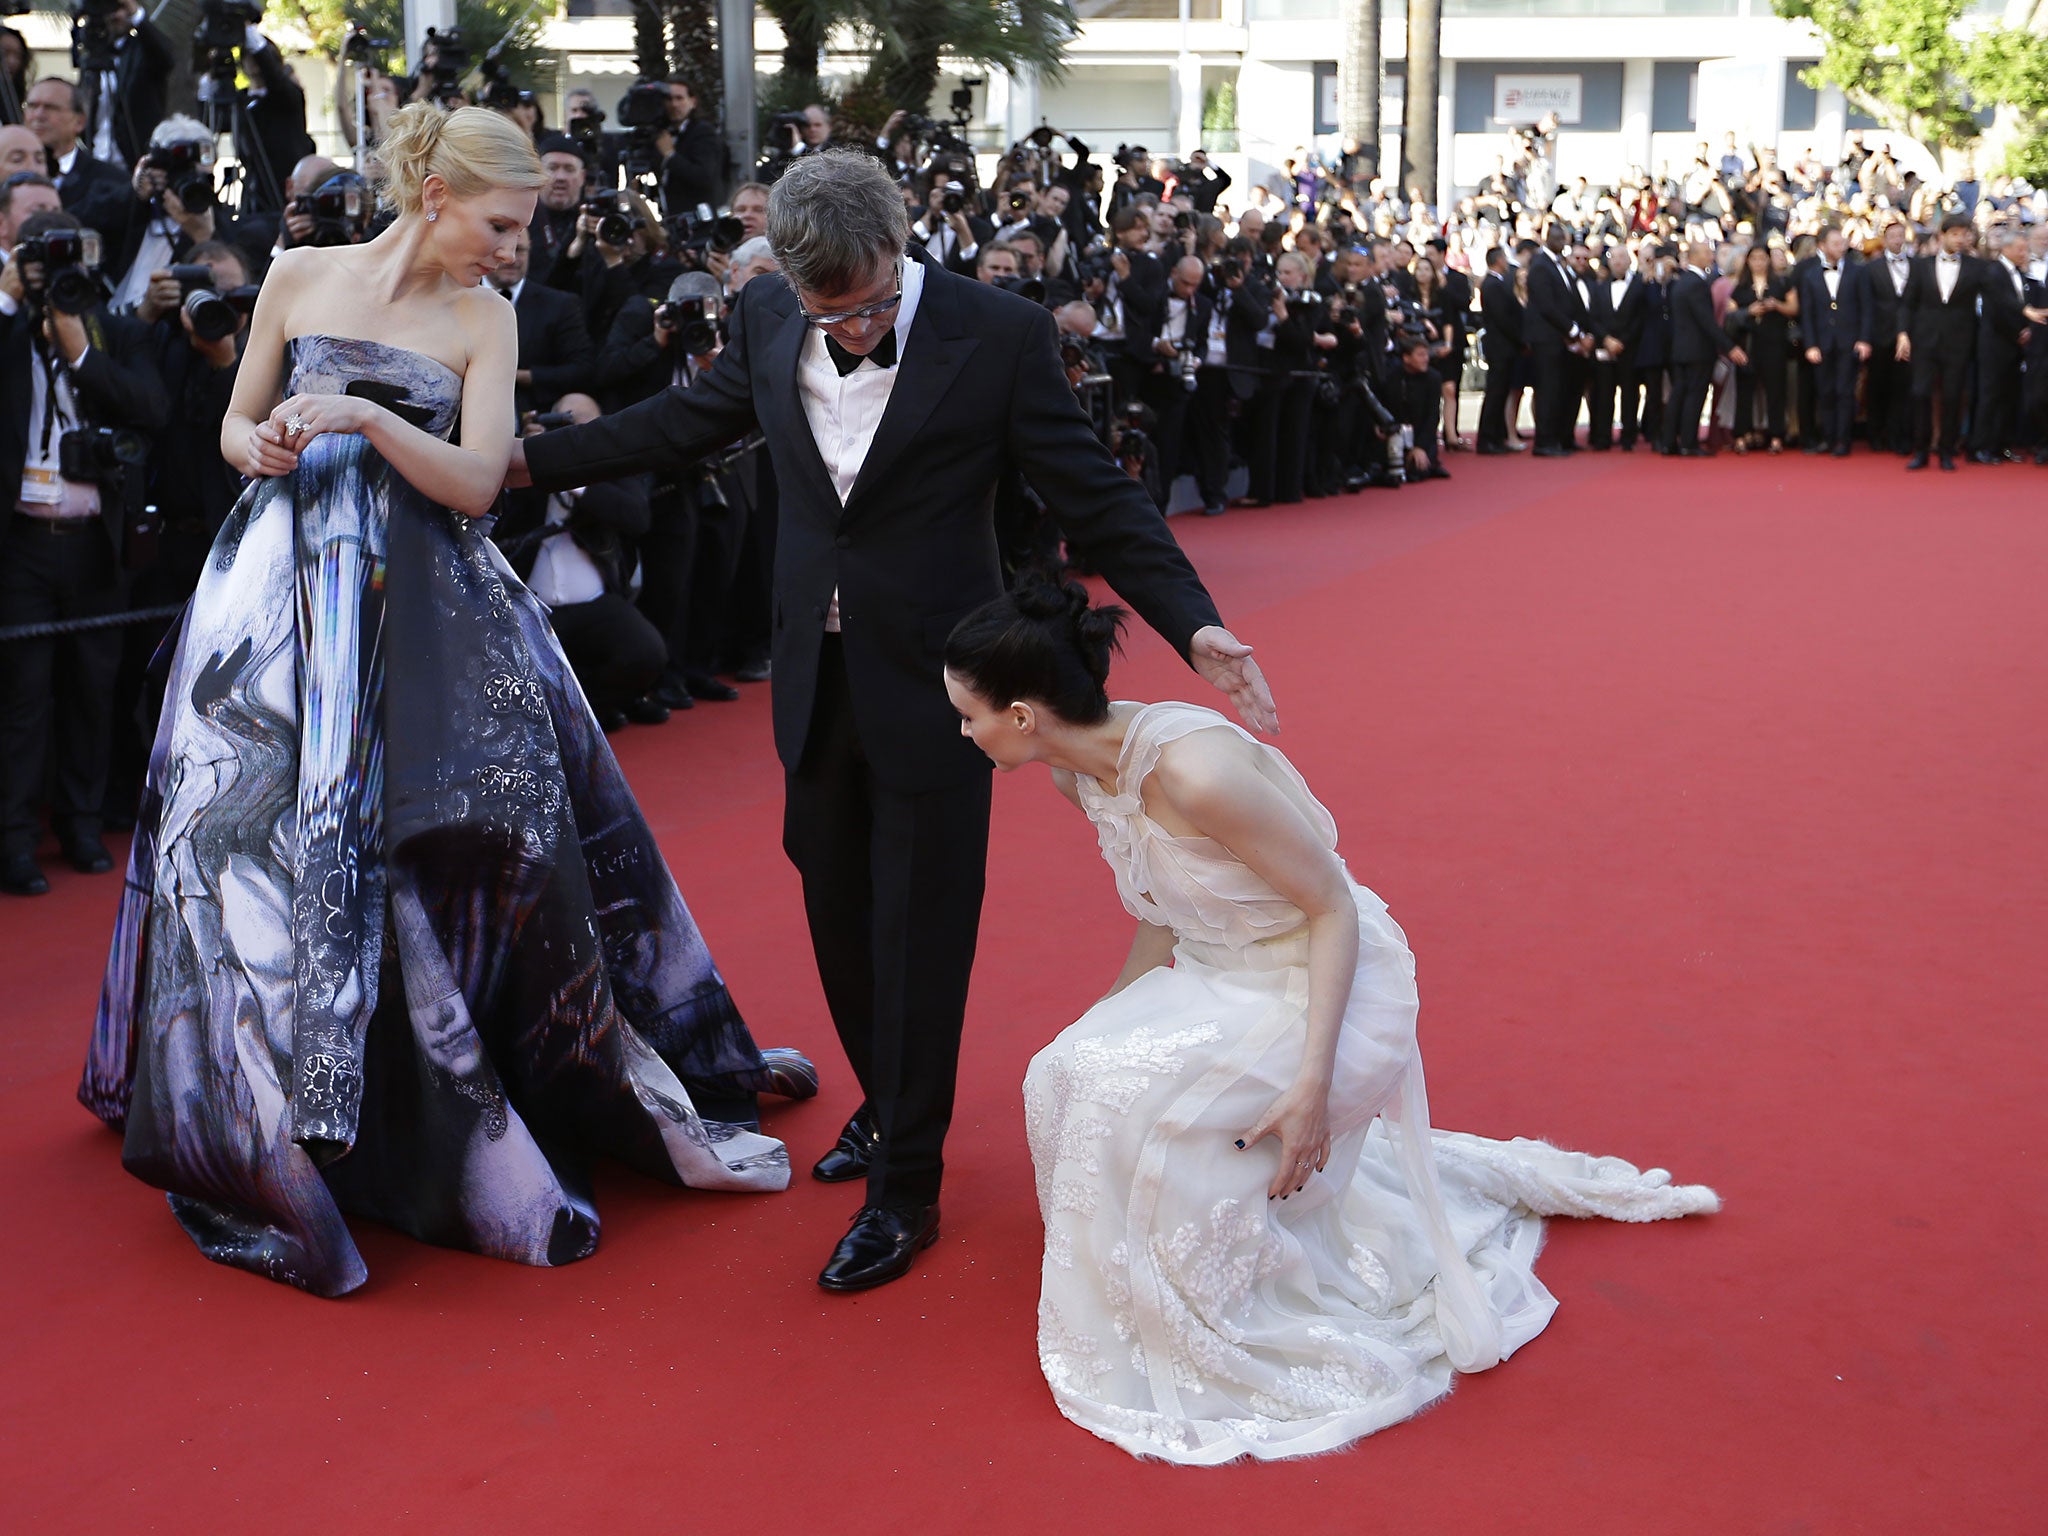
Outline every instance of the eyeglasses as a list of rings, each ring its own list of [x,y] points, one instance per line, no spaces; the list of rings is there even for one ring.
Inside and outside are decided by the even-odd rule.
[[[799,302],[799,312],[810,325],[823,328],[855,321],[875,318],[894,311],[903,299],[902,284],[903,265],[900,259],[896,265],[897,291],[888,298],[850,311],[820,314],[809,311]]]

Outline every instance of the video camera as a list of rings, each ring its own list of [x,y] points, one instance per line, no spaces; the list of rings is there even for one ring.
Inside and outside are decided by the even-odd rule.
[[[220,340],[235,333],[243,317],[253,313],[259,288],[254,284],[222,291],[215,290],[212,270],[201,263],[168,267],[169,274],[181,285],[181,310],[191,319],[193,334],[201,340],[211,342]]]
[[[444,31],[429,27],[425,31],[422,43],[423,58],[420,73],[431,79],[430,98],[445,105],[461,94],[461,79],[471,68],[471,56],[461,29],[452,27]],[[424,56],[429,48],[433,52],[432,62],[426,62]]]
[[[151,148],[142,159],[143,167],[164,173],[166,189],[174,194],[188,213],[199,214],[216,206],[217,194],[214,176],[215,148],[211,141],[186,140]]]
[[[651,181],[660,176],[662,157],[655,141],[658,135],[671,129],[668,85],[663,81],[642,79],[635,82],[620,100],[617,108],[618,122],[628,132],[621,162],[629,179]]]
[[[20,240],[9,259],[21,271],[25,292],[32,307],[46,304],[51,310],[76,317],[104,301],[106,288],[98,273],[101,257],[100,237],[92,230],[50,229],[40,235]],[[28,274],[30,267],[39,268],[39,275],[32,281]]]
[[[262,21],[262,5],[255,0],[204,0],[198,25],[193,35],[192,68],[196,76],[212,79],[229,93],[233,91],[238,70],[239,55],[246,43],[248,28]],[[96,0],[82,0],[88,5]]]
[[[115,19],[121,0],[74,0],[69,12],[72,22],[71,57],[74,68],[83,73],[98,73],[113,70],[116,64],[116,44],[121,34],[115,31]],[[10,6],[7,14],[21,14],[31,9],[29,5]]]

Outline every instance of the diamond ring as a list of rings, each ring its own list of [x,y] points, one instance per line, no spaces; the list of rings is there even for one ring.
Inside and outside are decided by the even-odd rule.
[[[297,436],[306,430],[306,423],[300,416],[292,415],[285,420],[284,427],[287,436]]]

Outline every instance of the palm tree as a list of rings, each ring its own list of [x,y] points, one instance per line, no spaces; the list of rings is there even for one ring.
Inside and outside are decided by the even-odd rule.
[[[1407,49],[1403,136],[1404,186],[1419,186],[1428,200],[1435,201],[1438,184],[1437,122],[1441,52],[1441,0],[1408,0]]]
[[[1347,149],[1356,143],[1357,176],[1367,179],[1377,174],[1381,131],[1381,0],[1343,0],[1341,56],[1339,62],[1339,131]]]

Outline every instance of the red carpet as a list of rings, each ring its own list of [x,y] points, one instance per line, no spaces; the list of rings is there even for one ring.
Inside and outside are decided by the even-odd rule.
[[[677,1194],[614,1170],[601,1179],[602,1251],[565,1271],[526,1271],[359,1228],[372,1282],[344,1303],[322,1302],[200,1260],[155,1193],[120,1172],[117,1142],[72,1102],[116,885],[59,874],[52,898],[4,904],[0,1150],[6,1165],[4,1527],[20,1531],[1176,1531],[1634,1533],[2023,1532],[2043,1529],[2042,1164],[2041,934],[2048,929],[2046,478],[2020,468],[1909,478],[1894,461],[1730,460],[1682,467],[1638,455],[1550,464],[1460,458],[1454,484],[1175,524],[1236,629],[1257,644],[1283,704],[1283,744],[1339,817],[1353,870],[1388,900],[1418,951],[1433,1105],[1444,1125],[1616,1153],[1719,1188],[1724,1215],[1652,1228],[1557,1224],[1541,1272],[1564,1305],[1546,1336],[1424,1417],[1328,1459],[1201,1472],[1137,1463],[1059,1419],[1037,1373],[1032,1330],[1040,1239],[1017,1091],[1027,1056],[1102,990],[1128,934],[1088,828],[1037,774],[1000,784],[989,906],[971,1014],[943,1237],[914,1278],[868,1297],[828,1298],[811,1281],[857,1197],[810,1182],[765,1198]],[[823,1098],[770,1121],[807,1166],[855,1099],[822,1010],[779,829],[765,690],[617,740],[681,881],[762,1041],[807,1047],[826,1070]],[[1115,680],[1125,696],[1200,695],[1148,634]]]

